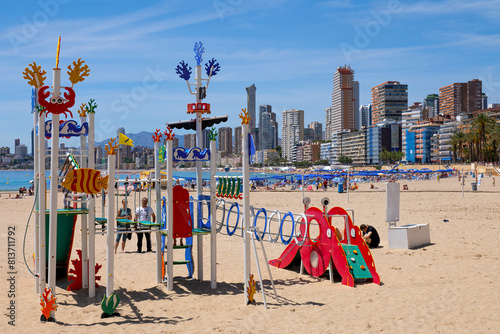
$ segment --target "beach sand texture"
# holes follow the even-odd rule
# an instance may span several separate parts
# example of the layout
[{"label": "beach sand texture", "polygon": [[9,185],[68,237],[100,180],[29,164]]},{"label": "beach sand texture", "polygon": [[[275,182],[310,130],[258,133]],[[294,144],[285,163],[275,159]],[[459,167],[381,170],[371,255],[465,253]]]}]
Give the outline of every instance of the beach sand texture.
[{"label": "beach sand texture", "polygon": [[[407,182],[410,191],[401,191],[400,224],[430,223],[432,245],[413,250],[388,249],[384,183],[375,184],[379,189],[369,190],[369,184],[360,184],[359,190],[350,193],[350,203],[346,201],[346,194],[338,194],[336,190],[307,192],[313,206],[320,207],[320,199],[325,196],[330,197],[331,205],[355,210],[354,221],[357,226],[363,223],[373,225],[381,235],[381,246],[372,251],[382,285],[362,283],[351,289],[338,282],[330,283],[328,277],[316,278],[290,270],[271,268],[280,303],[274,300],[259,245],[258,250],[269,309],[264,308],[260,291],[255,295],[256,305],[245,306],[243,291],[243,241],[241,237],[217,234],[218,288],[210,289],[209,237],[204,238],[204,281],[188,279],[185,266],[175,266],[174,291],[167,291],[165,284],[156,284],[155,253],[136,254],[136,235],[127,243],[126,252],[115,255],[115,289],[122,299],[118,309],[120,317],[101,319],[100,303],[105,292],[106,276],[106,241],[103,235],[96,236],[96,261],[104,266],[99,273],[102,279],[95,298],[89,298],[87,290],[66,292],[67,282],[58,280],[56,323],[40,323],[40,307],[34,281],[22,259],[24,232],[34,197],[17,200],[7,199],[5,195],[0,198],[2,252],[0,258],[1,285],[0,306],[5,314],[10,301],[8,297],[7,238],[8,226],[16,226],[16,281],[15,294],[16,316],[15,327],[9,326],[6,315],[0,321],[0,333],[76,333],[80,332],[119,333],[172,333],[176,332],[197,333],[408,333],[498,333],[500,305],[500,249],[498,238],[500,231],[500,187],[492,187],[492,178],[485,177],[479,192],[471,192],[470,179],[466,182],[464,199],[457,178],[427,181]],[[259,192],[251,192],[251,204],[256,208],[276,209],[298,213],[303,209],[301,192]],[[26,238],[26,257],[31,268],[34,239],[33,218]],[[277,259],[286,247],[280,243],[272,244],[266,241],[265,248],[269,259]],[[71,259],[76,259],[76,249],[81,249],[80,223],[78,222]],[[258,282],[257,268],[252,253],[252,272]],[[101,203],[97,199],[98,217]]]}]

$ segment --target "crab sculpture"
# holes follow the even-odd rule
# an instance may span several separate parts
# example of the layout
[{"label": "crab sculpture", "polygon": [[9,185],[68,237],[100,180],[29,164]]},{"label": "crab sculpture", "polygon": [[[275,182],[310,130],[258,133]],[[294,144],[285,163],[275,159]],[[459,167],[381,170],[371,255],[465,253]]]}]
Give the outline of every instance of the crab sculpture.
[{"label": "crab sculpture", "polygon": [[69,109],[75,104],[75,94],[74,90],[70,87],[60,87],[65,89],[64,98],[60,96],[51,96],[50,100],[46,100],[51,94],[48,90],[50,86],[44,86],[39,89],[38,94],[38,103],[46,109],[42,110],[47,113],[58,114],[64,114],[66,118],[68,112],[72,118],[73,117],[72,113]]}]

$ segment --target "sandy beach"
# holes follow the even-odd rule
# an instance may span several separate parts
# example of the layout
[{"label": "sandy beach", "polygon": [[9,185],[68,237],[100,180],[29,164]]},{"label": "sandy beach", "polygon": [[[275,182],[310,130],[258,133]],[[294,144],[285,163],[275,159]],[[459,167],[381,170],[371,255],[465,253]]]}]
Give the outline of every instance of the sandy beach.
[{"label": "sandy beach", "polygon": [[[38,332],[43,333],[95,332],[104,333],[172,333],[181,331],[192,333],[301,333],[491,333],[498,332],[500,304],[500,282],[498,278],[500,250],[497,236],[499,232],[500,188],[492,186],[492,178],[485,177],[478,192],[471,192],[470,178],[466,184],[464,197],[456,177],[439,180],[408,182],[409,191],[401,191],[401,224],[430,223],[432,245],[413,250],[388,249],[385,215],[385,184],[377,183],[378,189],[369,189],[369,183],[362,184],[348,196],[333,190],[308,192],[312,206],[320,207],[320,199],[325,196],[330,197],[331,205],[354,210],[354,223],[373,225],[381,235],[381,246],[372,251],[382,284],[360,283],[354,288],[343,286],[338,279],[334,284],[327,277],[316,278],[291,270],[271,268],[279,299],[273,299],[261,251],[259,253],[269,309],[264,308],[259,290],[255,296],[257,304],[245,306],[243,291],[243,241],[241,237],[217,234],[218,288],[210,290],[209,243],[207,236],[204,240],[204,281],[188,278],[185,266],[174,267],[174,291],[167,291],[165,284],[156,284],[155,253],[136,253],[136,235],[126,244],[126,252],[115,255],[115,289],[122,299],[118,309],[120,317],[101,319],[100,303],[105,292],[106,262],[105,235],[96,236],[96,261],[103,265],[100,274],[102,279],[95,298],[89,298],[87,290],[67,292],[68,281],[57,281],[57,323],[40,323],[40,305],[33,278],[26,268],[22,257],[24,231],[33,203],[33,197],[15,200],[0,197],[1,226],[0,235],[2,247],[0,262],[2,289],[0,305],[5,315],[12,299],[8,297],[7,235],[9,226],[16,226],[15,327],[8,325],[9,317],[3,316],[0,322],[0,333]],[[301,192],[259,192],[251,192],[250,204],[257,208],[298,212],[303,210]],[[28,265],[33,269],[33,217],[26,238],[25,253]],[[286,247],[282,244],[265,242],[268,259],[277,259]],[[80,225],[77,221],[72,259],[76,258],[76,250],[81,248]],[[252,271],[257,278],[257,268],[252,254]],[[96,211],[100,213],[101,205],[98,199]]]}]

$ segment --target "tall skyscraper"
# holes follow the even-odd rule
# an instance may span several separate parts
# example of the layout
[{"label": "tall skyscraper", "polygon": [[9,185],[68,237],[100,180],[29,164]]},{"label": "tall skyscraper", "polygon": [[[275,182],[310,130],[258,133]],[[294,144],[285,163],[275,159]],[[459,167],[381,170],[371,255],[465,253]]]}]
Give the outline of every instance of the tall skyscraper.
[{"label": "tall skyscraper", "polygon": [[259,108],[259,134],[260,138],[259,143],[259,150],[273,149],[277,146],[278,134],[278,125],[276,119],[276,114],[271,111],[271,105],[260,105]]},{"label": "tall skyscraper", "polygon": [[384,120],[392,120],[401,121],[401,114],[403,110],[407,110],[408,106],[408,92],[407,94],[408,85],[399,83],[398,81],[388,81],[372,88],[372,124],[373,126]]},{"label": "tall skyscraper", "polygon": [[235,127],[234,132],[234,150],[235,154],[240,155],[242,154],[242,126],[237,126],[239,127]]},{"label": "tall skyscraper", "polygon": [[304,110],[289,109],[282,112],[282,152],[290,161],[292,156],[292,149],[295,144],[300,141],[304,139]]},{"label": "tall skyscraper", "polygon": [[461,114],[471,113],[474,111],[482,109],[482,83],[479,79],[474,79],[465,83],[454,83],[450,85],[439,88],[439,94],[440,98],[439,103],[439,111],[442,115],[449,116],[454,118]]},{"label": "tall skyscraper", "polygon": [[437,94],[428,94],[423,103],[423,108],[427,109],[428,111],[428,117],[431,118],[439,115],[440,112],[439,107],[439,95]]},{"label": "tall skyscraper", "polygon": [[222,127],[220,128],[219,129],[219,150],[221,154],[221,157],[225,157],[232,154],[232,128],[230,127]]},{"label": "tall skyscraper", "polygon": [[[354,84],[354,71],[349,66],[337,67],[333,80],[332,109],[333,109],[329,125],[327,122],[326,127],[330,127],[330,129],[326,131],[332,133],[336,131],[340,131],[346,129],[355,129],[355,107]],[[358,93],[359,91],[359,84],[358,86]]]},{"label": "tall skyscraper", "polygon": [[21,142],[20,144],[20,139],[15,139],[15,146],[14,144],[15,147],[20,146]]},{"label": "tall skyscraper", "polygon": [[325,131],[324,140],[332,140],[332,135],[333,133],[332,128],[333,108],[331,107],[327,108],[325,108]]},{"label": "tall skyscraper", "polygon": [[314,137],[313,141],[319,141],[323,140],[322,137],[323,139],[322,123],[314,121],[316,122],[310,122],[309,128],[313,129],[314,131]]},{"label": "tall skyscraper", "polygon": [[361,118],[361,126],[363,127],[369,128],[371,125],[371,105],[361,105],[359,109],[359,113]]},{"label": "tall skyscraper", "polygon": [[488,108],[488,96],[484,93],[482,93],[482,108],[483,110]]},{"label": "tall skyscraper", "polygon": [[359,86],[359,82],[357,81],[353,81],[353,86],[354,104],[355,124],[355,129],[360,129],[361,127],[361,116],[359,113],[360,107]]}]

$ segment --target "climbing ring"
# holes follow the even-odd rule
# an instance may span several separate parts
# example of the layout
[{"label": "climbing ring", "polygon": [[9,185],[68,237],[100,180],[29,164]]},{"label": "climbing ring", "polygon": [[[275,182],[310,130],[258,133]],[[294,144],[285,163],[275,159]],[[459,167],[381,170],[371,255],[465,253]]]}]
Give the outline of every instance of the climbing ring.
[{"label": "climbing ring", "polygon": [[219,232],[220,232],[223,226],[224,221],[226,213],[225,201],[222,199],[218,199],[217,201],[216,208],[216,212],[219,208],[219,205],[222,204],[222,209],[223,213],[219,228],[216,223],[216,231]]},{"label": "climbing ring", "polygon": [[[227,234],[230,236],[232,236],[235,232],[237,228],[239,222],[240,216],[240,211],[239,204],[236,202],[234,202],[231,206],[228,213],[226,223]],[[234,206],[236,206],[237,210],[237,218],[236,223],[233,230],[231,231],[230,232],[229,223],[229,218],[231,213]]]},{"label": "climbing ring", "polygon": [[268,222],[269,222],[268,227],[268,237],[270,242],[275,244],[279,237],[279,232],[273,240],[273,238],[271,234],[271,224],[274,216],[277,215],[278,215],[278,222],[282,221],[281,220],[281,213],[279,210],[275,210],[270,214]]},{"label": "climbing ring", "polygon": [[264,214],[265,224],[262,234],[259,238],[259,235],[257,234],[257,230],[254,231],[255,236],[258,242],[261,238],[263,239],[266,233],[267,225],[267,211],[263,208],[262,208],[258,210],[254,218],[254,222],[253,227],[256,227],[257,220],[260,213],[262,213]]},{"label": "climbing ring", "polygon": [[[295,222],[293,215],[289,210],[283,217],[281,220],[280,226],[279,233],[281,240],[284,245],[288,245],[292,240],[294,236]],[[288,240],[285,240],[283,237],[283,225],[285,220],[288,215],[291,219],[292,223],[292,231],[290,236]]]},{"label": "climbing ring", "polygon": [[[305,235],[303,236],[299,235],[301,234],[300,224],[298,230],[296,227],[295,229],[296,233],[294,234],[292,233],[295,242],[299,247],[303,245],[307,237],[308,233],[308,228],[309,224],[307,220],[307,218],[304,213],[299,213],[295,222],[295,225],[303,223],[299,221],[302,219],[304,220],[304,224],[306,224]],[[298,239],[299,238],[302,237],[302,241],[300,243]]]}]

